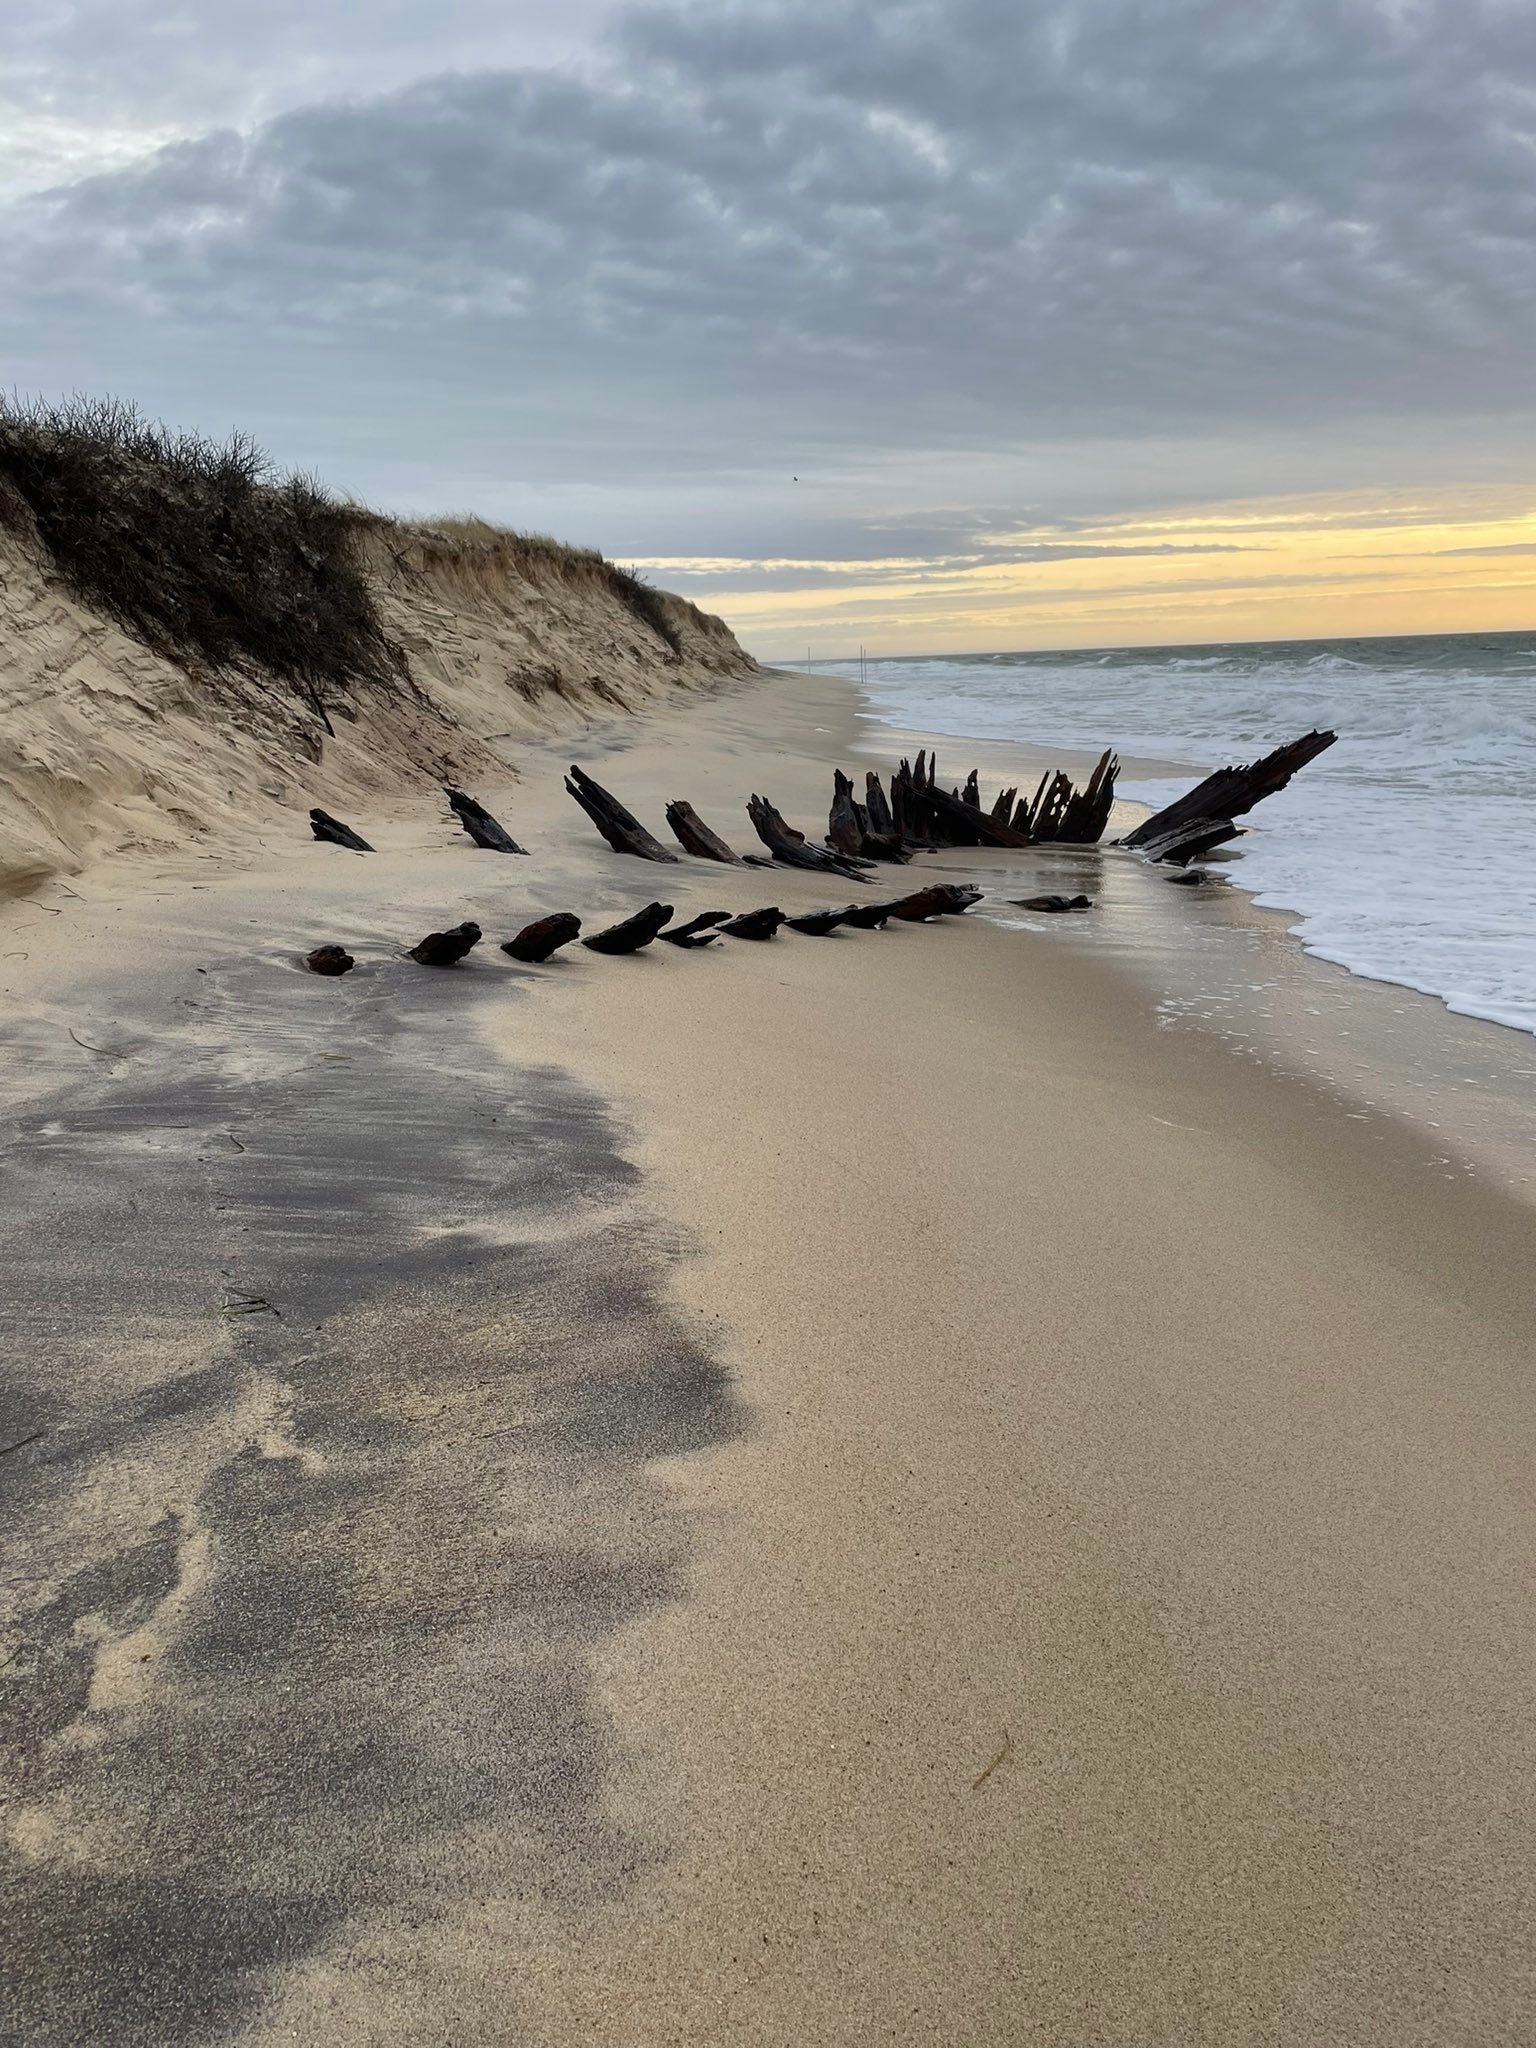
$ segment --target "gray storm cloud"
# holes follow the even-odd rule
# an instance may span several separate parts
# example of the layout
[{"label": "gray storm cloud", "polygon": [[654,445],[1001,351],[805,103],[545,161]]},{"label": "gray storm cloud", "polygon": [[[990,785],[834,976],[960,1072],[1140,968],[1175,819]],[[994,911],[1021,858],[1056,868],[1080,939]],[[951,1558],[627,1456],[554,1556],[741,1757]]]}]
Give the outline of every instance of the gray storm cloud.
[{"label": "gray storm cloud", "polygon": [[[506,43],[488,10],[449,9],[443,38],[463,67],[364,98],[342,97],[341,9],[320,2],[311,39],[318,98],[259,122],[190,135],[126,165],[24,196],[7,208],[5,336],[18,383],[125,383],[174,413],[173,385],[323,459],[328,451],[396,499],[470,488],[497,461],[530,484],[577,479],[619,491],[639,547],[804,554],[739,515],[741,479],[804,468],[866,475],[863,509],[830,517],[849,551],[890,553],[889,540],[858,542],[884,478],[921,457],[961,464],[968,454],[1217,435],[1255,447],[1337,435],[1330,422],[1474,423],[1529,410],[1536,231],[1536,9],[1499,0],[1288,0],[1254,9],[1219,0],[973,0],[624,10],[586,62],[542,70],[466,61]],[[250,105],[269,91],[251,15],[239,9],[223,71],[213,14],[192,77],[243,71]],[[389,7],[348,33],[425,70],[433,58],[410,9]],[[637,479],[662,474],[694,493],[686,509],[644,514]],[[291,60],[306,18],[289,9],[271,20],[271,68]],[[189,122],[172,75],[154,95],[157,116]],[[149,36],[159,14],[128,9],[116,33]]]}]

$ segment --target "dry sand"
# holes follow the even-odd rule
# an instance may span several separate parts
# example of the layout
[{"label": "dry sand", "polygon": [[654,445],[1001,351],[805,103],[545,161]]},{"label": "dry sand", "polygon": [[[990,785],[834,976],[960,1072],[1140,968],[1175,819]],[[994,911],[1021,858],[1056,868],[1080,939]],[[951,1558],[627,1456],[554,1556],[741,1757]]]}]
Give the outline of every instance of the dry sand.
[{"label": "dry sand", "polygon": [[[498,959],[433,983],[414,1072],[444,1141],[464,1090],[545,1104],[523,1171],[537,1176],[581,1117],[640,1178],[565,1169],[544,1209],[476,1214],[655,1297],[636,1350],[693,1361],[689,1409],[665,1368],[628,1383],[622,1454],[480,1442],[438,1528],[443,1448],[385,1439],[396,1654],[448,1582],[467,1612],[408,1673],[415,1739],[456,1753],[464,1782],[408,1774],[409,1854],[373,1805],[328,1815],[336,1909],[207,1958],[219,1986],[183,2033],[131,2011],[96,2038],[485,2044],[1244,2043],[1475,2044],[1534,2040],[1532,1841],[1532,1210],[1473,1180],[1447,1183],[1431,1140],[1385,1117],[1352,1118],[1296,1074],[1231,1058],[1206,1034],[1159,1030],[1150,997],[1095,951],[1091,926],[1019,934],[969,920],[922,928],[509,968]],[[513,823],[536,857],[474,867],[417,813],[379,825],[376,863],[289,849],[190,898],[183,879],[116,892],[134,937],[109,941],[103,895],[70,918],[114,947],[73,1011],[63,968],[29,962],[34,1051],[50,1018],[121,1027],[125,952],[157,947],[169,1005],[218,930],[244,920],[269,971],[320,936],[372,942],[476,911],[491,932],[552,907],[623,911],[673,890],[680,909],[837,901],[808,876],[644,867],[607,856],[559,789],[553,752],[526,754]],[[824,679],[776,678],[588,738],[579,757],[653,824],[674,794],[727,830],[753,787],[808,824],[853,740],[850,694]],[[521,1342],[515,1266],[446,1334],[377,1308],[346,1396],[371,1415],[435,1353],[434,1415]],[[277,1027],[240,1039],[268,1094],[318,1018],[358,1031],[412,983],[380,973],[331,988],[289,977]],[[505,1550],[534,1521],[547,1545],[627,1557],[624,1596],[577,1574],[506,1626]],[[103,1846],[55,1778],[12,1831],[34,1863],[134,1864],[133,1829]],[[152,1628],[185,1632],[240,1543],[214,1523],[211,1549],[190,1525]],[[575,1416],[639,1313],[620,1288],[581,1299],[586,1354],[564,1387]],[[228,1442],[320,1443],[295,1362]],[[72,1740],[111,1747],[133,1614],[102,1652]],[[461,1225],[448,1172],[378,1247],[389,1259]],[[201,1033],[204,1053],[267,998],[250,975]],[[509,1816],[505,1790],[535,1770],[568,1790]],[[400,1145],[431,1157],[434,1132],[399,1099]],[[546,1700],[536,1721],[494,1728],[498,1697]],[[593,1266],[586,1215],[623,1239]],[[1049,858],[1021,856],[1026,886],[1057,886]],[[77,1527],[100,1523],[99,1486],[76,1491]],[[300,1702],[323,1666],[281,1665]],[[352,1673],[359,1725],[383,1709]],[[529,1672],[561,1672],[558,1713]],[[327,1442],[333,1475],[361,1450]]]}]

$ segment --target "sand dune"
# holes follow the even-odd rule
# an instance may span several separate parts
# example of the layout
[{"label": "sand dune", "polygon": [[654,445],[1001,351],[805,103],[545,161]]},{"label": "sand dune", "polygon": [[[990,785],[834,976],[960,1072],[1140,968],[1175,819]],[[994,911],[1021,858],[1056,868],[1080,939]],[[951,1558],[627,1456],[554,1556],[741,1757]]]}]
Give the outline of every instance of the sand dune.
[{"label": "sand dune", "polygon": [[286,811],[378,804],[459,776],[508,773],[520,743],[715,684],[752,666],[724,625],[682,600],[655,594],[675,647],[621,601],[587,555],[552,548],[532,553],[488,527],[433,528],[379,521],[362,543],[367,580],[387,633],[404,657],[397,687],[366,686],[331,706],[334,738],[288,682],[254,667],[209,668],[165,657],[70,588],[37,538],[0,522],[0,896],[100,858],[201,846],[246,847]]}]

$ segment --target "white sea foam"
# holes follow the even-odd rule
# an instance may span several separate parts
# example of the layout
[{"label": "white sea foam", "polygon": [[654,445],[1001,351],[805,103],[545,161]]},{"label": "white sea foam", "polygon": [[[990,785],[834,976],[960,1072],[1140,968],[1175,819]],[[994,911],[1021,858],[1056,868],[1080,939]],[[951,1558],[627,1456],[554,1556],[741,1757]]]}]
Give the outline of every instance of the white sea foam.
[{"label": "white sea foam", "polygon": [[[1298,933],[1308,950],[1355,973],[1436,995],[1454,1011],[1536,1033],[1536,636],[1494,635],[1387,641],[870,662],[866,684],[872,712],[893,725],[960,737],[1095,748],[1112,743],[1124,753],[1187,762],[1201,773],[1230,761],[1250,759],[1315,724],[1336,728],[1340,742],[1255,813],[1230,873],[1262,905],[1299,913]],[[1123,785],[1123,794],[1162,804],[1198,777]]]}]

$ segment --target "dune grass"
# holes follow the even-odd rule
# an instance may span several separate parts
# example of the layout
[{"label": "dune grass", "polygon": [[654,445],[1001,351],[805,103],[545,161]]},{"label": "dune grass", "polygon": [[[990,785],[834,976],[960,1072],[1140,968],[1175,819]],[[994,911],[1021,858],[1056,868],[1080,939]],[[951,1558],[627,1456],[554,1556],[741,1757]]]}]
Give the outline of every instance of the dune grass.
[{"label": "dune grass", "polygon": [[706,630],[717,623],[595,551],[467,517],[408,523],[337,496],[308,474],[280,472],[250,437],[235,431],[224,441],[159,425],[123,399],[78,396],[56,402],[0,398],[0,524],[36,532],[58,571],[80,598],[183,666],[242,665],[289,682],[331,731],[327,710],[358,684],[406,686],[407,668],[374,598],[380,543],[401,573],[411,561],[435,578],[491,601],[504,601],[515,578],[602,590],[680,659],[689,620]]},{"label": "dune grass", "polygon": [[291,682],[327,725],[325,698],[360,682],[393,683],[401,662],[384,629],[357,556],[356,542],[370,515],[336,498],[310,476],[279,473],[250,438],[237,432],[224,441],[158,426],[125,401],[76,397],[59,403],[0,400],[0,519],[13,526],[32,524],[61,574],[80,597],[174,660],[199,659],[212,667],[248,663]]}]

